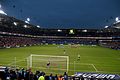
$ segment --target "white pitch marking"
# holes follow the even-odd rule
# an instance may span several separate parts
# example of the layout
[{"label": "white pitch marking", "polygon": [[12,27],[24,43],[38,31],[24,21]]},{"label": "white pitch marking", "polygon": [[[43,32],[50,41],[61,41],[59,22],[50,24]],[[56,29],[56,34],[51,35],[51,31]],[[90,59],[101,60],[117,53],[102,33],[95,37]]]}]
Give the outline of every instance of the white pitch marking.
[{"label": "white pitch marking", "polygon": [[98,71],[94,64],[91,64],[95,70],[97,73]]}]

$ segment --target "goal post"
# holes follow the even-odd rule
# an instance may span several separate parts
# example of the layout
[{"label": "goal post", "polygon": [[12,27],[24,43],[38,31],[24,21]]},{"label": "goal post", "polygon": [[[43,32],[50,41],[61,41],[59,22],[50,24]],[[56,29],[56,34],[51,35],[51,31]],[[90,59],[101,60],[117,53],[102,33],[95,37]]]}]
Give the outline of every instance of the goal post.
[{"label": "goal post", "polygon": [[[44,70],[51,71],[49,70],[53,71],[57,71],[55,72],[63,71],[61,72],[65,71],[63,72],[68,72],[69,68],[69,56],[60,56],[48,55],[44,55],[32,54],[28,57],[27,62],[27,64],[28,68],[32,68],[37,69],[38,68],[42,70],[42,69]],[[50,62],[50,65],[48,69],[47,64],[47,63]]]}]

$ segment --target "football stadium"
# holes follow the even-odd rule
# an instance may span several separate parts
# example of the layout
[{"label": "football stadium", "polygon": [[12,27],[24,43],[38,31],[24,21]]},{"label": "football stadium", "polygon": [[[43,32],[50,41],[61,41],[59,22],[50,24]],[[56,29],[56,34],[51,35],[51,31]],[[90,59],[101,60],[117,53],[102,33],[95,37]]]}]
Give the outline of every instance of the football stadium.
[{"label": "football stadium", "polygon": [[[0,80],[120,80],[120,18],[116,17],[115,21],[108,26],[105,26],[105,28],[73,28],[75,27],[69,28],[46,28],[30,23],[30,18],[29,18],[25,21],[12,16],[10,16],[3,11],[2,10],[0,5],[0,60]],[[15,5],[12,6],[15,8]]]}]

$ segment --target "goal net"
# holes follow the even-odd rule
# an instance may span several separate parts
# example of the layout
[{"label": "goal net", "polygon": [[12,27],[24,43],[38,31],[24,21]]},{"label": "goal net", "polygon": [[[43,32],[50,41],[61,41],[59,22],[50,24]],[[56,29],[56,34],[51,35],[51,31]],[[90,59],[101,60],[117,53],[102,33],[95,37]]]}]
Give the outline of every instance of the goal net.
[{"label": "goal net", "polygon": [[69,57],[67,56],[60,56],[46,55],[41,55],[31,54],[27,60],[27,64],[28,68],[32,68],[32,69],[36,70],[40,69],[38,70],[48,71],[46,72],[51,73],[51,72],[54,73],[52,72],[59,73],[68,72],[69,66]]}]

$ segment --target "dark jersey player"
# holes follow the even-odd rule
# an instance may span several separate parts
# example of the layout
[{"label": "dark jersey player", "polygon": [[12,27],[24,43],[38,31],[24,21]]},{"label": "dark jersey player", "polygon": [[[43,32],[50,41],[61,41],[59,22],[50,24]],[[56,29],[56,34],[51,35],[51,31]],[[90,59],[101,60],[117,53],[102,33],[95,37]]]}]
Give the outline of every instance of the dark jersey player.
[{"label": "dark jersey player", "polygon": [[48,69],[50,66],[50,62],[48,62],[47,65]]},{"label": "dark jersey player", "polygon": [[63,50],[63,53],[66,54],[66,50]]}]

